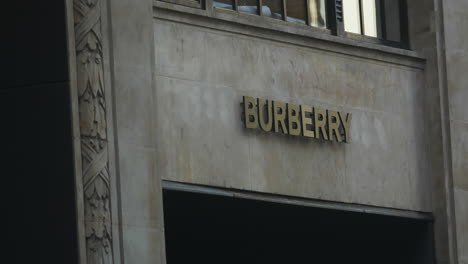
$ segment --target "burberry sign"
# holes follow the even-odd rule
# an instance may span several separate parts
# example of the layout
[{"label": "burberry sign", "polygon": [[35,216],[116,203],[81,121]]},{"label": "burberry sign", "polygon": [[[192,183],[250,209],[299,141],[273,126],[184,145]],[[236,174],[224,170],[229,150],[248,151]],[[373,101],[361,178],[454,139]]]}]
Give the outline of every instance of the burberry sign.
[{"label": "burberry sign", "polygon": [[260,129],[266,132],[273,132],[296,136],[301,136],[331,141],[350,143],[350,127],[352,118],[352,114],[315,107],[307,105],[299,105],[270,100],[266,100],[247,96],[243,96],[243,121],[246,128],[251,129]]}]

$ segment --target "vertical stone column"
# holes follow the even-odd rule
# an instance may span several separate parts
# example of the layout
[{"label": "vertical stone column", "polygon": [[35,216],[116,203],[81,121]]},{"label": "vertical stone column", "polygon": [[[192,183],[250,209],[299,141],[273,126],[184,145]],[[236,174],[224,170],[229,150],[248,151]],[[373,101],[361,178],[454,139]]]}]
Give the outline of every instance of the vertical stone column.
[{"label": "vertical stone column", "polygon": [[83,214],[84,234],[82,234],[86,250],[86,256],[81,256],[81,263],[92,264],[96,263],[103,264],[114,263],[113,254],[113,246],[111,220],[111,203],[110,188],[112,176],[109,167],[109,156],[108,117],[111,112],[107,107],[107,101],[110,96],[106,95],[106,85],[104,76],[103,49],[102,10],[106,3],[102,0],[73,0],[73,17],[75,41],[76,63],[76,82],[79,116],[79,127],[81,154],[81,174],[82,186],[76,186],[82,189],[82,196],[77,197],[83,201],[76,201],[83,204],[77,207],[84,211],[79,213]]},{"label": "vertical stone column", "polygon": [[67,0],[71,89],[74,136],[77,209],[80,259],[80,264],[165,263],[164,237],[161,181],[156,172],[155,162],[156,158],[154,104],[155,92],[153,80],[154,69],[153,12],[153,0]]},{"label": "vertical stone column", "polygon": [[112,61],[111,65],[114,118],[115,138],[118,177],[119,181],[118,191],[120,213],[119,247],[114,247],[114,251],[121,250],[120,259],[123,263],[153,264],[165,264],[162,194],[160,177],[156,163],[157,157],[157,149],[156,140],[160,135],[156,134],[158,123],[155,106],[157,95],[157,84],[154,79],[156,68],[154,55],[156,47],[154,41],[154,19],[153,0],[109,0],[108,17],[112,36],[109,40],[109,44],[112,48]]},{"label": "vertical stone column", "polygon": [[468,25],[468,1],[464,0],[453,0],[451,1],[441,1],[440,12],[443,20],[444,48],[441,52],[445,62],[446,86],[447,120],[448,136],[450,140],[447,144],[450,148],[450,163],[452,178],[448,186],[452,196],[452,207],[450,210],[452,214],[451,229],[451,234],[453,238],[453,263],[468,264],[468,106],[466,103],[468,100],[468,77],[465,70],[468,66],[468,37],[466,33]]},{"label": "vertical stone column", "polygon": [[453,174],[450,165],[451,161],[450,130],[448,104],[448,96],[446,88],[446,78],[444,54],[445,47],[444,34],[444,20],[442,10],[442,0],[413,0],[407,2],[409,14],[408,15],[412,49],[421,52],[426,58],[426,81],[424,97],[426,102],[425,111],[427,115],[429,125],[426,129],[427,142],[431,142],[428,147],[430,166],[430,176],[432,180],[432,195],[434,220],[434,240],[436,263],[441,264],[456,264],[456,242],[454,234],[453,193],[451,189]]}]

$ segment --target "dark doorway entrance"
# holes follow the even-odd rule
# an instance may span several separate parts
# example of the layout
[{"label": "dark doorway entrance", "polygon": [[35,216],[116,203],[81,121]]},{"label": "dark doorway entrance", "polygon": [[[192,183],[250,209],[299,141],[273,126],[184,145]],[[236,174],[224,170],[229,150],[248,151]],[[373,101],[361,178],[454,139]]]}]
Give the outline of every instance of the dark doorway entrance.
[{"label": "dark doorway entrance", "polygon": [[169,190],[164,190],[164,209],[167,264],[194,263],[332,263],[406,264],[433,263],[431,222],[408,218],[361,213],[293,205],[188,192]]}]

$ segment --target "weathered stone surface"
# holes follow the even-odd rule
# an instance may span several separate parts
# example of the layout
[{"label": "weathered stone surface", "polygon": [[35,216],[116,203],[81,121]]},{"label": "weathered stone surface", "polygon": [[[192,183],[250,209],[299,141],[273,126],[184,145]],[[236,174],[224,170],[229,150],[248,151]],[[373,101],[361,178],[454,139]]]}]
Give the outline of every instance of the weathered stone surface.
[{"label": "weathered stone surface", "polygon": [[455,203],[455,210],[457,227],[456,228],[457,232],[456,232],[458,248],[458,254],[459,264],[468,264],[468,234],[467,236],[468,230],[468,191],[456,188],[455,189],[454,193]]},{"label": "weathered stone surface", "polygon": [[164,248],[162,226],[163,217],[162,202],[162,195],[159,176],[156,172],[156,152],[155,137],[153,131],[156,121],[154,114],[153,77],[154,62],[152,54],[154,54],[152,17],[153,13],[152,0],[112,0],[110,4],[110,12],[112,27],[112,37],[111,41],[113,55],[112,59],[113,83],[115,90],[114,102],[117,154],[118,160],[119,190],[121,209],[121,223],[123,262],[128,263],[164,263]]},{"label": "weathered stone surface", "polygon": [[[468,123],[468,108],[466,104],[468,96],[468,74],[466,74],[466,70],[468,59],[468,39],[466,42],[466,49],[464,50],[453,51],[447,52],[447,80],[449,96],[450,108],[450,118],[454,120],[463,121]],[[468,18],[466,18],[467,24],[466,28],[468,28]]]},{"label": "weathered stone surface", "polygon": [[166,263],[164,256],[165,256],[163,243],[164,243],[162,239],[165,235],[159,229],[147,228],[148,227],[127,226],[125,231],[125,235],[124,244],[125,252],[124,259],[125,263]]},{"label": "weathered stone surface", "polygon": [[[445,11],[447,11],[451,12],[456,11],[461,12],[468,13],[468,2],[464,0],[449,0],[451,1],[446,1],[446,4],[444,4]],[[447,24],[447,26],[451,26],[453,25]]]},{"label": "weathered stone surface", "polygon": [[452,154],[453,166],[454,186],[463,190],[468,191],[468,123],[465,123],[453,121],[451,124],[452,144]]},{"label": "weathered stone surface", "polygon": [[468,74],[465,72],[468,67],[468,37],[466,33],[468,26],[468,1],[462,0],[453,0],[451,1],[444,1],[444,15],[445,43],[446,47],[445,52],[447,68],[447,87],[450,113],[451,147],[454,190],[456,230],[456,236],[458,247],[458,259],[459,263],[464,264],[468,263],[468,103]]},{"label": "weathered stone surface", "polygon": [[123,143],[119,146],[120,152],[120,169],[121,175],[126,175],[121,180],[121,192],[126,194],[121,206],[122,216],[126,225],[153,228],[162,228],[162,218],[158,206],[161,202],[161,196],[160,192],[161,188],[159,178],[155,177],[156,171],[156,167],[154,161],[156,157],[154,148],[140,147]]},{"label": "weathered stone surface", "polygon": [[[425,128],[423,107],[424,77],[421,70],[397,65],[318,51],[313,49],[286,44],[160,20],[154,23],[156,74],[156,114],[158,122],[154,135],[158,140],[158,170],[164,179],[282,194],[423,211],[431,211],[430,185],[423,132]],[[278,100],[298,104],[304,104],[353,113],[351,143],[346,145],[243,130],[241,119],[241,101],[242,95]]]},{"label": "weathered stone surface", "polygon": [[86,256],[81,256],[88,264],[101,263],[114,263],[114,258],[111,213],[111,186],[114,182],[113,168],[109,168],[109,163],[113,158],[109,145],[109,136],[111,113],[108,108],[111,95],[109,91],[109,84],[105,78],[104,58],[108,48],[103,38],[107,33],[103,30],[106,18],[103,11],[108,7],[101,1],[91,1],[73,0],[73,11],[75,40],[76,66],[72,68],[76,70],[76,98],[73,98],[78,102],[79,114],[79,131],[81,146],[81,160],[82,171],[81,179],[77,181],[77,189],[83,188],[83,196],[77,199],[78,208],[84,207],[83,212],[78,212],[78,215],[84,214],[84,223],[78,223],[84,226],[84,237],[81,238],[86,246]]}]

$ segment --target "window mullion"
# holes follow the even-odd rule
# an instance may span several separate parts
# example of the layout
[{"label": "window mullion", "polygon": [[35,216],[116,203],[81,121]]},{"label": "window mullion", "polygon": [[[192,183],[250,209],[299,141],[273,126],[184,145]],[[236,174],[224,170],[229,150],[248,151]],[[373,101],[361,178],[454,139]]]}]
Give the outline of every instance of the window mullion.
[{"label": "window mullion", "polygon": [[377,34],[377,38],[382,39],[383,39],[383,30],[382,25],[383,27],[382,20],[382,9],[381,0],[375,0],[376,14],[376,20]]},{"label": "window mullion", "polygon": [[310,1],[312,0],[306,0],[306,19],[307,17],[306,25],[310,25],[309,26],[311,25],[312,17],[311,19],[310,6]]},{"label": "window mullion", "polygon": [[287,17],[286,2],[288,0],[282,0],[283,12],[283,20],[286,21],[287,21]]},{"label": "window mullion", "polygon": [[329,28],[331,29],[333,34],[339,36],[345,36],[344,25],[343,21],[344,15],[343,5],[342,0],[334,0],[332,1],[327,1],[328,3],[327,7],[328,9],[327,13],[329,18],[327,20],[329,24]]},{"label": "window mullion", "polygon": [[263,14],[262,9],[263,5],[262,0],[258,0],[257,5],[258,3],[258,14],[261,16],[263,16],[262,12]]},{"label": "window mullion", "polygon": [[408,22],[407,1],[403,0],[400,0],[399,5],[400,11],[399,9],[400,16],[399,14],[400,24],[400,41],[403,45],[404,46],[402,47],[409,48],[409,33]]},{"label": "window mullion", "polygon": [[380,4],[381,10],[380,9],[381,19],[382,35],[382,39],[387,39],[387,32],[386,17],[385,4],[385,0],[380,0]]},{"label": "window mullion", "polygon": [[364,18],[363,5],[362,0],[358,0],[359,6],[359,15],[360,27],[361,35],[365,35],[364,20],[363,22]]}]

